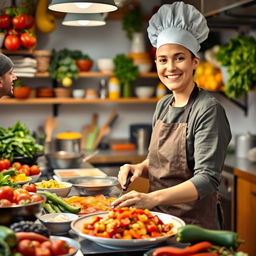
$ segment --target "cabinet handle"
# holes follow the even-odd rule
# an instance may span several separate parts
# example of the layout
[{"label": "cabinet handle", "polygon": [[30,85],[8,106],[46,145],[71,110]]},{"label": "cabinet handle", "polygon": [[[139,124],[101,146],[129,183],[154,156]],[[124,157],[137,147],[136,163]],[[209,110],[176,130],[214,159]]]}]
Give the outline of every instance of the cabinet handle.
[{"label": "cabinet handle", "polygon": [[256,192],[252,191],[251,194],[251,195],[256,196]]}]

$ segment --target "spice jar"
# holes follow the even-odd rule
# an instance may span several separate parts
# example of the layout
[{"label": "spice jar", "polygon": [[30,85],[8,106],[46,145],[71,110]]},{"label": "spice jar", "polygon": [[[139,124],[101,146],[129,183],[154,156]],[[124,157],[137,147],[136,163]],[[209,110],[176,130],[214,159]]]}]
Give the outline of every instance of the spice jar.
[{"label": "spice jar", "polygon": [[120,98],[120,90],[121,92],[120,86],[121,88],[120,84],[120,80],[116,77],[111,77],[109,80],[108,86],[109,94],[109,99],[116,99]]}]

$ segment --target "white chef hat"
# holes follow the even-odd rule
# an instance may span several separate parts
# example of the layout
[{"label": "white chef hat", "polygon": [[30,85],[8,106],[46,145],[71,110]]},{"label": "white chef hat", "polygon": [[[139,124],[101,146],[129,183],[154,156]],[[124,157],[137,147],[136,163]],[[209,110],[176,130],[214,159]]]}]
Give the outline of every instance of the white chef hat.
[{"label": "white chef hat", "polygon": [[181,1],[170,4],[166,4],[161,6],[156,14],[153,15],[149,22],[148,33],[149,39],[154,47],[158,48],[162,45],[170,43],[178,44],[183,46],[190,50],[193,54],[197,55],[200,48],[200,43],[207,39],[209,31],[205,17],[193,6],[185,3]]}]

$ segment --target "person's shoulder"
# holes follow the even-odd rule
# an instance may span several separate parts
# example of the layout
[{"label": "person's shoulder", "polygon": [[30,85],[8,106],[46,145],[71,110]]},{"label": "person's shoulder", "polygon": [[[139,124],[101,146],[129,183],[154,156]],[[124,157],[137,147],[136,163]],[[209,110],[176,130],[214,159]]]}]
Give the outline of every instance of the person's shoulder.
[{"label": "person's shoulder", "polygon": [[172,94],[168,94],[164,96],[159,100],[158,100],[157,104],[157,108],[164,108],[168,105],[170,104],[171,100],[173,97],[173,95]]},{"label": "person's shoulder", "polygon": [[220,102],[212,95],[208,92],[200,88],[199,91],[199,93],[196,102],[196,106],[197,104],[199,108],[203,108],[205,109],[214,107],[218,107],[222,108],[222,106]]}]

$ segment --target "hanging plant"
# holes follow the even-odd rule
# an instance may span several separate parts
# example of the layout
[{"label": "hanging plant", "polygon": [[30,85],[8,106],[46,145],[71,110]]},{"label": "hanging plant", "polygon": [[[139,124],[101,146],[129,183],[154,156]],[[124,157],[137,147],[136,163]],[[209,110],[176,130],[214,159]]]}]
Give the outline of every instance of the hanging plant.
[{"label": "hanging plant", "polygon": [[239,36],[234,38],[226,45],[221,46],[219,50],[216,55],[217,59],[222,65],[227,67],[228,77],[227,82],[225,86],[225,92],[227,96],[234,99],[239,97],[244,94],[250,92],[256,85],[256,39],[253,37]]}]

